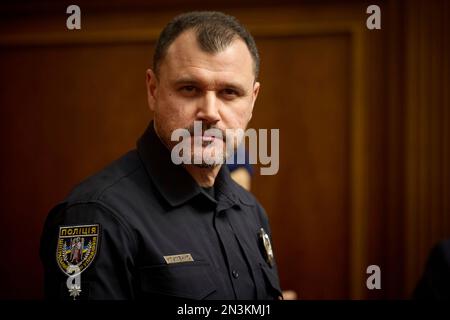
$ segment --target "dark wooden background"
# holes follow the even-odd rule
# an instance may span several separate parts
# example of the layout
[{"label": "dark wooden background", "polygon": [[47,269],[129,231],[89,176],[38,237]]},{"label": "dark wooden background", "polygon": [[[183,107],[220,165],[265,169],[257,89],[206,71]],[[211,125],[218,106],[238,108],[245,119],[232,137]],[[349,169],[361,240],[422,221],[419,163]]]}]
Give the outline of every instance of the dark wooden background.
[{"label": "dark wooden background", "polygon": [[[234,15],[246,25],[255,36],[262,58],[260,94],[250,127],[280,129],[280,170],[276,176],[254,176],[253,191],[267,210],[271,222],[282,287],[295,290],[302,299],[408,298],[422,271],[429,250],[436,241],[450,236],[449,90],[450,86],[449,5],[447,1],[377,1],[382,10],[382,30],[371,31],[366,28],[366,8],[370,3],[354,1],[218,1],[213,4],[200,1],[89,1],[81,0],[82,30],[69,32],[66,27],[68,1],[47,1],[37,4],[33,1],[9,2],[0,4],[0,135],[2,150],[0,164],[0,228],[0,298],[42,298],[42,269],[38,256],[38,247],[42,224],[49,209],[66,195],[75,184],[132,148],[151,117],[146,105],[145,71],[151,64],[152,50],[159,31],[176,14],[188,10],[215,9]],[[369,291],[366,287],[366,267],[372,264],[380,265],[382,275],[382,290]]]}]

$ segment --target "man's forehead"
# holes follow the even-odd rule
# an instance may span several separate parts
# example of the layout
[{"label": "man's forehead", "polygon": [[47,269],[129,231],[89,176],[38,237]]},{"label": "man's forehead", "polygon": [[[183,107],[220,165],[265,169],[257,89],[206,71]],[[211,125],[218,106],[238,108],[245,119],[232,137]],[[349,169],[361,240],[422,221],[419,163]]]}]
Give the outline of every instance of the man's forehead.
[{"label": "man's forehead", "polygon": [[249,78],[254,79],[253,59],[244,41],[237,37],[227,47],[220,51],[215,53],[210,53],[201,49],[198,43],[196,35],[193,30],[188,30],[179,35],[169,47],[165,56],[161,64],[162,70],[165,67],[170,74],[191,73],[220,73],[223,75],[229,74],[230,77],[237,76],[244,78]]}]

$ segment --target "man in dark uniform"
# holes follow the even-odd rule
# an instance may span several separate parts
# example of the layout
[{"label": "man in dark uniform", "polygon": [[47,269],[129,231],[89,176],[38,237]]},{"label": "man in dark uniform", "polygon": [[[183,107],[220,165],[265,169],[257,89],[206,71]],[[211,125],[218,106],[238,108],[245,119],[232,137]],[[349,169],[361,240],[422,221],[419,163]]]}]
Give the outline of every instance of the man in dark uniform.
[{"label": "man in dark uniform", "polygon": [[[270,230],[266,214],[255,198],[232,180],[225,165],[204,161],[200,163],[175,165],[171,153],[176,143],[170,139],[175,129],[186,128],[191,134],[190,139],[201,139],[201,150],[193,149],[191,157],[207,148],[226,157],[226,139],[204,134],[207,129],[245,129],[250,119],[259,88],[257,78],[259,67],[259,56],[253,38],[235,18],[216,12],[191,12],[177,17],[168,24],[162,32],[156,46],[152,70],[147,70],[148,107],[154,112],[154,119],[137,143],[137,147],[101,171],[78,185],[65,200],[52,209],[46,221],[42,235],[40,252],[45,272],[45,297],[55,299],[138,299],[172,297],[194,299],[278,299],[281,295],[277,270],[270,242]],[[193,121],[200,121],[202,128],[199,136],[194,136]],[[71,260],[74,240],[80,257],[75,262]]]}]

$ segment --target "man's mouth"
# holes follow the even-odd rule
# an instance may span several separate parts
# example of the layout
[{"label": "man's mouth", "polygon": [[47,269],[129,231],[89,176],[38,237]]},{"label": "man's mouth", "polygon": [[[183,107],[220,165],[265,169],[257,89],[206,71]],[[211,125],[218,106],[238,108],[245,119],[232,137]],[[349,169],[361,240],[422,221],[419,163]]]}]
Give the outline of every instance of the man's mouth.
[{"label": "man's mouth", "polygon": [[202,135],[192,135],[193,141],[197,141],[199,143],[204,147],[216,145],[216,143],[220,141],[221,139],[213,135],[209,134],[210,135],[206,134]]},{"label": "man's mouth", "polygon": [[202,134],[204,135],[192,135],[192,138],[201,140],[203,142],[214,142],[215,140],[219,140],[219,138],[212,134],[204,133]]},{"label": "man's mouth", "polygon": [[205,142],[212,142],[216,139],[214,135],[202,135],[201,138],[202,136],[202,141]]}]

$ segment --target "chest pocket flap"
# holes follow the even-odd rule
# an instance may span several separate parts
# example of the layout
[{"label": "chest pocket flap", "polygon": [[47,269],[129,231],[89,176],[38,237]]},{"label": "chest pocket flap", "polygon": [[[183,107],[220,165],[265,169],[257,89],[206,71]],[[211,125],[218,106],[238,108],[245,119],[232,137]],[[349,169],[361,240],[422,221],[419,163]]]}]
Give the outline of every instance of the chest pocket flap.
[{"label": "chest pocket flap", "polygon": [[148,266],[140,269],[141,287],[143,294],[150,294],[158,296],[167,296],[197,300],[204,299],[216,290],[215,284],[211,277],[211,266],[206,262],[197,261],[192,263],[190,262],[175,264]]}]

